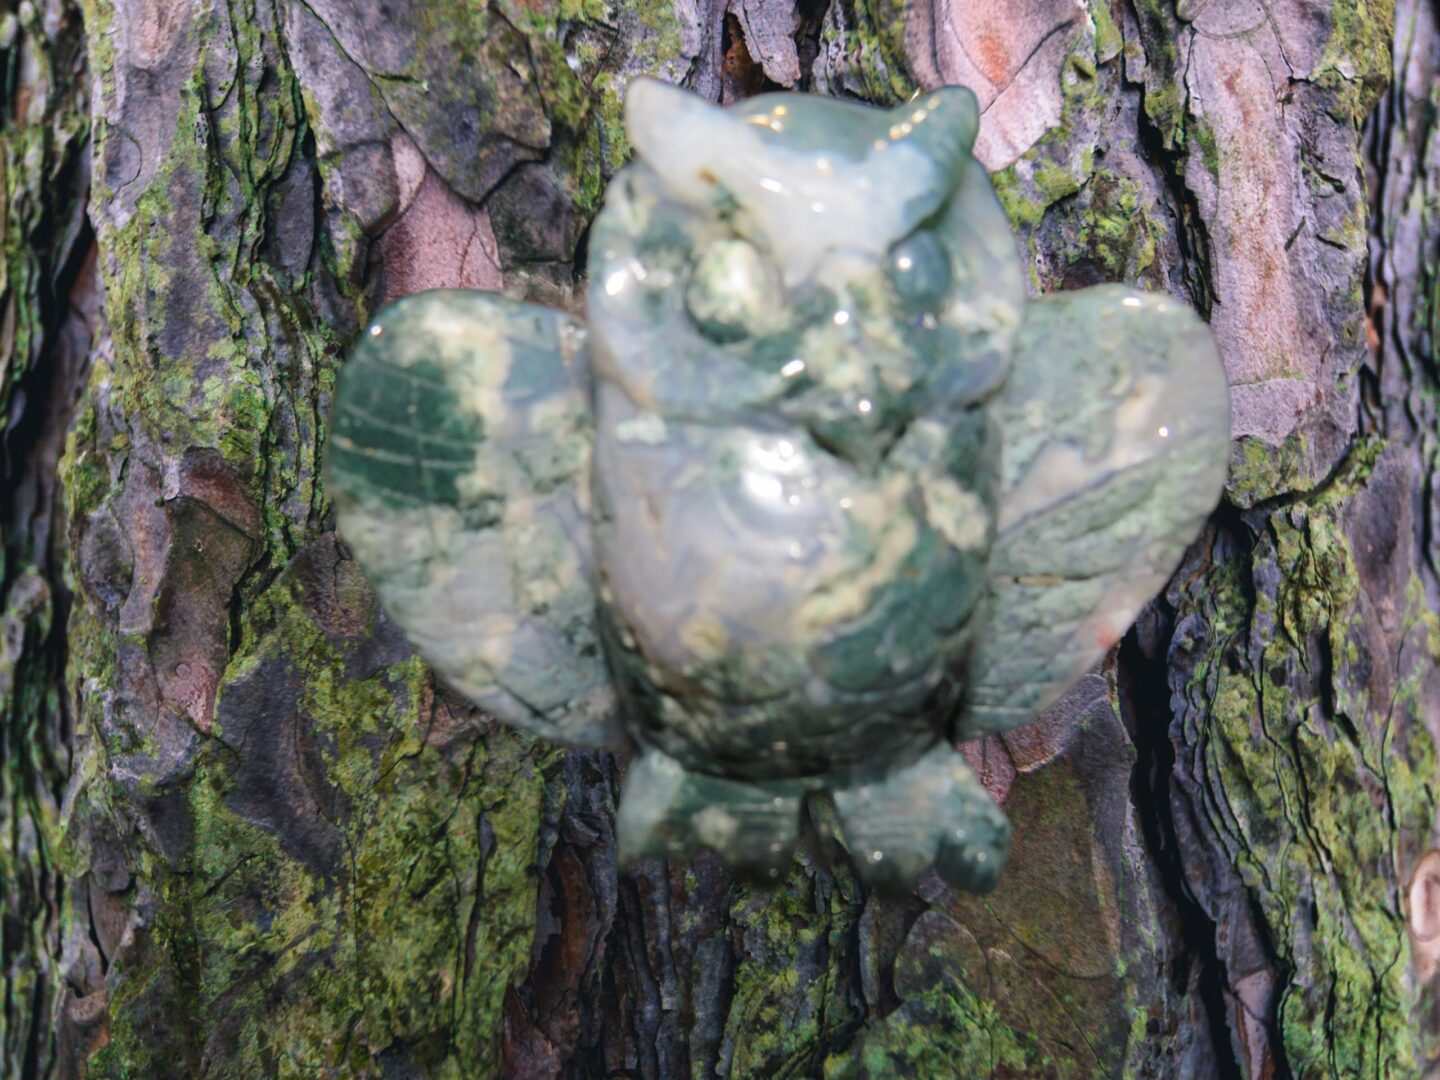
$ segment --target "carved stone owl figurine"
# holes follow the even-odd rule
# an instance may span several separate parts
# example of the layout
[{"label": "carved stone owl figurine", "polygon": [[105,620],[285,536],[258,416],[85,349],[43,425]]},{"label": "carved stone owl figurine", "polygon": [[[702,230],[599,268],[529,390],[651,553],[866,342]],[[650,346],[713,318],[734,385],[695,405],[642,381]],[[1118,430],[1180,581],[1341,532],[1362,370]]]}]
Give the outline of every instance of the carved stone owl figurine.
[{"label": "carved stone owl figurine", "polygon": [[1226,382],[1207,329],[1183,303],[1108,285],[1029,302],[1006,219],[971,148],[978,122],[974,95],[949,87],[888,112],[812,95],[768,95],[725,109],[646,79],[631,86],[625,123],[638,159],[614,178],[590,239],[588,327],[561,313],[469,291],[425,292],[389,306],[368,329],[338,382],[327,465],[340,532],[375,585],[384,608],[443,677],[497,717],[551,739],[585,746],[636,744],[617,819],[622,857],[681,856],[708,845],[743,872],[774,878],[789,859],[804,799],[830,798],[861,875],[881,888],[907,888],[933,865],[950,883],[980,892],[995,885],[1009,849],[1009,825],[954,748],[956,741],[1024,724],[1102,656],[1166,579],[1222,489],[1228,446]]}]

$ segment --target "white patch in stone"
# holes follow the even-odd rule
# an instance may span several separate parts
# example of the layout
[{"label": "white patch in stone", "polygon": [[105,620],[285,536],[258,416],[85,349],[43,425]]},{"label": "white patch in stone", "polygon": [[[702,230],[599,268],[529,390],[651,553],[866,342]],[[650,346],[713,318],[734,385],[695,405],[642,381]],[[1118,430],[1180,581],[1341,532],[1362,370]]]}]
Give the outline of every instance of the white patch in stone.
[{"label": "white patch in stone", "polygon": [[693,821],[696,837],[702,844],[715,849],[723,850],[729,847],[739,831],[739,824],[732,814],[719,806],[710,806],[702,810],[694,816]]},{"label": "white patch in stone", "polygon": [[988,535],[990,516],[983,503],[974,493],[962,488],[950,477],[934,478],[923,474],[920,483],[927,517],[931,524],[954,547],[963,551],[976,550],[983,547]]},{"label": "white patch in stone", "polygon": [[869,607],[877,593],[896,580],[904,561],[914,549],[920,537],[916,522],[903,508],[905,494],[910,485],[907,478],[897,477],[881,487],[841,499],[840,506],[852,510],[859,522],[880,534],[868,561],[855,568],[846,567],[846,572],[807,596],[796,611],[794,626],[806,637],[835,624],[857,617]]},{"label": "white patch in stone", "polygon": [[654,446],[664,444],[667,436],[667,427],[663,417],[653,412],[646,411],[635,417],[619,422],[615,428],[615,438],[620,443],[637,443]]},{"label": "white patch in stone", "polygon": [[721,622],[712,616],[702,614],[692,616],[681,625],[679,633],[681,644],[699,660],[710,662],[718,660],[724,656],[730,644],[729,635]]}]

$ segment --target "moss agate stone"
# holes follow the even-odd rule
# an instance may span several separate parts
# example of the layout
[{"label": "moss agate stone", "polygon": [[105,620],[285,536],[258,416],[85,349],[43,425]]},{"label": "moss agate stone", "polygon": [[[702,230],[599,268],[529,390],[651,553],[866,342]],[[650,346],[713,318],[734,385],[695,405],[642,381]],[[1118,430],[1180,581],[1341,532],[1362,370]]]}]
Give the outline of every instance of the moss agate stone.
[{"label": "moss agate stone", "polygon": [[327,464],[339,529],[393,617],[442,677],[499,718],[548,738],[582,746],[635,746],[617,818],[622,857],[683,857],[705,845],[751,876],[776,877],[789,861],[804,801],[829,798],[860,873],[879,889],[905,890],[933,866],[951,884],[981,892],[995,886],[1009,850],[1009,825],[955,749],[956,741],[1026,723],[1101,658],[1165,581],[1213,506],[1224,480],[1228,435],[1227,386],[1208,330],[1185,304],[1111,285],[1029,301],[1007,222],[972,148],[978,120],[973,94],[947,87],[891,112],[808,95],[765,95],[722,110],[673,87],[641,79],[630,90],[625,124],[638,159],[614,178],[590,239],[588,322],[487,294],[443,290],[406,298],[384,310],[358,344],[337,388]]}]

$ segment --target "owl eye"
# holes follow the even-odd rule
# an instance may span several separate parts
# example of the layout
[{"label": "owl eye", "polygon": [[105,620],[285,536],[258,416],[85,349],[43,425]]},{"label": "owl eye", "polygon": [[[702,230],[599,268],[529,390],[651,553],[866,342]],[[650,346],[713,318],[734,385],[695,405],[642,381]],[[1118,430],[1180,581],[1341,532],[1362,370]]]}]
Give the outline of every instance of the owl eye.
[{"label": "owl eye", "polygon": [[685,293],[686,308],[699,331],[712,340],[724,344],[750,337],[769,326],[782,304],[778,277],[756,249],[742,240],[727,240],[711,245],[695,263]]},{"label": "owl eye", "polygon": [[917,310],[936,310],[950,292],[953,279],[951,261],[943,245],[931,231],[921,231],[913,234],[894,246],[888,257],[886,272],[892,287],[903,303]]}]

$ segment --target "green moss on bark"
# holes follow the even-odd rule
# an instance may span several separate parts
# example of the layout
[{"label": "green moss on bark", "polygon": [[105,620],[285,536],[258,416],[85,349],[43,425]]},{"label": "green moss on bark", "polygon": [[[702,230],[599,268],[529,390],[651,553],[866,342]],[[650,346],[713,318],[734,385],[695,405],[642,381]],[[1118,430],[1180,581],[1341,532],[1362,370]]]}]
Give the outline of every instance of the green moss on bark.
[{"label": "green moss on bark", "polygon": [[[498,1065],[504,996],[528,969],[533,929],[538,828],[557,751],[502,728],[486,732],[436,702],[428,674],[413,656],[377,663],[363,622],[352,636],[329,633],[314,620],[316,598],[287,573],[245,615],[244,639],[223,680],[213,736],[197,757],[184,794],[195,845],[178,867],[151,867],[160,885],[147,963],[126,972],[113,999],[109,1042],[91,1062],[91,1076],[169,1076],[178,1042],[208,1076],[370,1076],[387,1059],[439,1076],[494,1075]],[[374,617],[367,590],[350,563],[323,570],[338,575],[336,599]],[[268,724],[282,744],[311,743],[311,770],[256,743]],[[298,693],[291,714],[252,715],[274,685]],[[335,862],[317,858],[314,831],[334,832]],[[300,786],[256,803],[256,783]],[[314,820],[309,787],[318,780],[327,804]],[[175,1027],[171,1038],[155,1038],[156,1014]],[[228,731],[224,720],[232,714],[244,730]],[[257,775],[256,756],[270,774]]]},{"label": "green moss on bark", "polygon": [[735,994],[727,1016],[726,1037],[732,1048],[730,1067],[735,1076],[811,1076],[826,1048],[860,1020],[856,1003],[845,996],[843,974],[853,963],[853,935],[861,910],[853,882],[796,871],[784,885],[772,891],[738,891],[730,913],[733,924],[744,928],[744,941],[735,977]]},{"label": "green moss on bark", "polygon": [[[173,468],[188,451],[213,450],[237,476],[262,525],[253,567],[218,599],[228,614],[214,720],[174,778],[123,771],[176,746],[139,723],[150,703],[125,688],[122,665],[154,661],[168,628],[123,629],[88,565],[68,633],[76,723],[85,735],[69,815],[53,833],[71,878],[97,871],[89,829],[113,822],[125,831],[112,845],[136,877],[120,894],[138,931],[110,960],[108,1044],[91,1059],[91,1076],[495,1075],[507,1006],[531,965],[537,881],[561,793],[559,753],[451,707],[380,620],[346,560],[326,557],[315,457],[335,362],[360,314],[365,229],[341,216],[312,225],[313,254],[280,251],[277,234],[296,211],[329,197],[299,171],[349,168],[344,156],[316,163],[307,145],[319,120],[261,7],[233,6],[243,26],[200,20],[175,55],[194,67],[153,150],[160,167],[132,186],[123,130],[100,115],[96,197],[115,358],[98,366],[67,452],[66,480],[79,550],[136,475]],[[1286,984],[1276,1026],[1293,1074],[1386,1074],[1415,1050],[1394,860],[1401,834],[1422,834],[1434,816],[1434,753],[1420,729],[1420,679],[1407,676],[1385,708],[1367,695],[1358,574],[1342,511],[1370,476],[1368,466],[1293,502],[1307,447],[1243,443],[1231,494],[1263,531],[1255,552],[1181,585],[1183,614],[1202,606],[1214,632],[1194,680],[1179,688],[1198,704],[1189,730],[1220,795],[1209,822],[1275,942]],[[896,969],[898,1008],[861,922],[867,903],[846,879],[805,868],[774,898],[714,888],[692,872],[683,881],[695,904],[659,928],[629,911],[583,964],[612,965],[592,983],[655,1010],[671,1035],[712,1019],[730,1075],[1084,1075],[1147,1074],[1131,1051],[1172,1037],[1161,991],[1142,995],[1142,980],[1167,969],[1162,917],[1141,910],[1135,941],[1114,945],[1100,915],[1137,901],[1139,870],[1107,880],[1059,879],[1042,854],[1023,857],[1039,875],[953,919],[949,899],[934,901],[934,937],[911,939]],[[689,67],[674,6],[642,0],[601,8],[588,0],[491,8],[433,0],[425,33],[462,42],[479,69],[496,64],[487,32],[508,19],[532,64],[535,92],[498,94],[489,121],[520,124],[538,100],[547,132],[534,149],[584,219],[628,153],[619,116],[625,81],[641,69],[683,79]],[[1096,5],[1061,74],[1064,122],[996,182],[1006,210],[1057,281],[1101,277],[1150,283],[1177,222],[1115,164],[1086,151],[1098,124],[1113,123],[1123,60],[1141,59],[1104,4]],[[834,89],[889,104],[909,98],[901,5],[889,1],[833,6],[821,32],[822,55],[838,56]],[[1146,117],[1170,173],[1192,152],[1218,176],[1219,140],[1184,104],[1173,4],[1141,0]],[[1093,809],[1063,762],[1019,781],[1011,801],[1021,828],[1090,872],[1105,859],[1087,846]],[[1373,100],[1384,12],[1337,6],[1322,81],[1347,119]],[[674,961],[677,986],[702,986],[664,935],[698,932],[704,902],[707,943],[736,963],[726,1002],[678,1005],[642,982]],[[95,81],[109,98],[126,61],[108,2],[88,5]],[[969,944],[998,911],[984,955],[1009,977],[1025,968],[999,956],[1045,957],[1047,983],[987,982]],[[155,799],[168,799],[190,833],[180,853],[163,853],[148,831]],[[1063,986],[1046,943],[1059,936],[1103,961]],[[405,94],[434,75],[437,109],[450,92],[420,60],[376,80]],[[1405,614],[1418,638],[1440,638],[1417,585]],[[605,1039],[652,1039],[629,1015],[604,1019]],[[1348,219],[1329,237],[1356,251],[1364,230]],[[607,1065],[645,1052],[606,1043]],[[561,257],[551,271],[573,288],[575,270]],[[1104,1057],[1080,1046],[1103,1031]],[[68,910],[77,941],[93,929]],[[289,747],[270,763],[266,737]]]},{"label": "green moss on bark", "polygon": [[1210,824],[1229,853],[1274,951],[1282,984],[1277,1010],[1278,1045],[1293,1075],[1409,1076],[1421,1052],[1403,906],[1396,887],[1403,841],[1427,834],[1436,809],[1435,752],[1418,709],[1419,691],[1401,686],[1391,702],[1371,701],[1368,680],[1376,643],[1367,620],[1353,553],[1342,526],[1344,504],[1369,472],[1360,467],[1310,497],[1270,516],[1258,537],[1249,575],[1238,563],[1219,566],[1201,584],[1214,633],[1189,690],[1206,703],[1204,728],[1193,732],[1208,788],[1225,800],[1210,807]]},{"label": "green moss on bark", "polygon": [[1332,30],[1325,44],[1324,53],[1312,77],[1317,84],[1335,92],[1335,101],[1331,108],[1332,115],[1347,120],[1359,129],[1374,108],[1390,79],[1392,68],[1392,50],[1395,33],[1395,4],[1389,0],[1334,0],[1329,8]]},{"label": "green moss on bark", "polygon": [[832,83],[827,90],[853,95],[887,108],[910,100],[921,90],[910,74],[905,48],[905,12],[902,0],[837,0],[824,22],[820,34],[820,53],[836,57],[826,78]]},{"label": "green moss on bark", "polygon": [[[75,296],[86,254],[84,149],[89,107],[83,40],[74,6],[57,2],[6,4],[0,15],[0,271],[0,595],[0,909],[4,914],[3,961],[0,965],[0,1075],[21,1077],[49,1073],[66,1051],[54,1039],[50,1020],[66,990],[55,971],[60,942],[73,917],[60,853],[61,801],[68,774],[67,720],[62,702],[65,551],[52,541],[55,474],[48,443],[64,429],[71,391],[64,381],[83,370],[75,353],[76,315],[89,296]],[[52,383],[66,399],[57,406]]]}]

